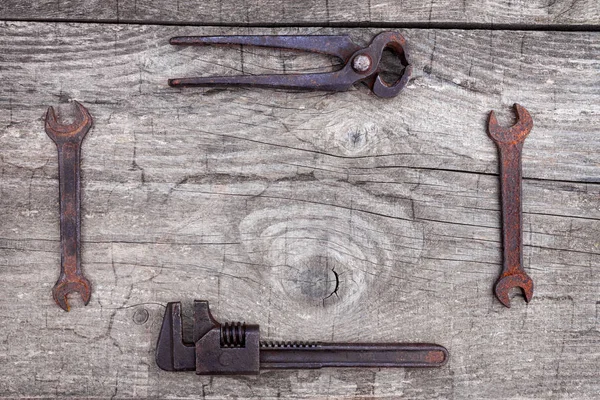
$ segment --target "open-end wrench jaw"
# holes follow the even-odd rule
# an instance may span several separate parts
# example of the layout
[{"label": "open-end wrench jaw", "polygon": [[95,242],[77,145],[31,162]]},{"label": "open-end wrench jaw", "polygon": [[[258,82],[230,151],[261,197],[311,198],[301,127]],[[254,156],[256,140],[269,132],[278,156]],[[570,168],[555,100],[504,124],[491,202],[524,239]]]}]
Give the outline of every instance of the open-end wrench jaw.
[{"label": "open-end wrench jaw", "polygon": [[494,292],[497,298],[502,304],[508,308],[511,308],[509,294],[511,289],[517,287],[521,288],[526,302],[529,303],[533,295],[534,286],[533,281],[527,274],[516,274],[502,277],[497,281],[494,288]]},{"label": "open-end wrench jaw", "polygon": [[533,121],[531,116],[527,110],[519,104],[515,103],[514,108],[518,118],[517,123],[509,128],[506,128],[499,125],[494,111],[489,111],[488,130],[489,135],[496,143],[503,144],[516,144],[523,141],[529,134],[533,126]]},{"label": "open-end wrench jaw", "polygon": [[58,280],[52,290],[53,298],[58,305],[64,310],[68,312],[70,309],[68,302],[68,295],[76,292],[80,294],[84,305],[88,305],[91,297],[91,285],[88,279],[83,276],[73,277],[68,281],[65,274],[61,274]]},{"label": "open-end wrench jaw", "polygon": [[75,120],[70,124],[62,124],[58,122],[55,111],[53,107],[48,108],[45,119],[45,129],[47,134],[57,145],[61,143],[72,141],[81,142],[93,124],[92,118],[87,109],[83,105],[76,101],[74,101],[76,108]]}]

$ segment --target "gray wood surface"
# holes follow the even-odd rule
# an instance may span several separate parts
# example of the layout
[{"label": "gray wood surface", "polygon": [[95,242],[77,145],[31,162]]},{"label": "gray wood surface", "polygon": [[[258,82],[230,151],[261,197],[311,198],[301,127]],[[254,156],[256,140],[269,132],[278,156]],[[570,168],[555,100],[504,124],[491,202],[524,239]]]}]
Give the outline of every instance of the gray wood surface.
[{"label": "gray wood surface", "polygon": [[[167,43],[170,36],[185,34],[347,33],[366,44],[379,29],[292,29],[204,28],[127,25],[5,22],[0,24],[0,219],[0,316],[0,397],[147,398],[314,398],[509,399],[597,399],[600,392],[600,33],[433,30],[404,30],[415,74],[403,94],[389,101],[373,97],[365,86],[338,94],[251,89],[175,90],[165,84],[169,77],[222,74],[307,71],[331,68],[332,60],[293,53],[246,48],[174,48]],[[423,341],[444,344],[452,355],[447,367],[434,370],[379,369],[266,372],[257,377],[214,378],[160,371],[154,363],[154,348],[166,302],[183,300],[187,316],[194,299],[208,299],[218,320],[241,320],[260,324],[264,339],[348,341]],[[96,122],[83,144],[83,266],[94,286],[91,303],[85,308],[73,297],[73,310],[66,314],[53,303],[50,291],[60,268],[56,148],[43,130],[43,115],[50,104],[68,116],[72,98],[87,105]],[[491,294],[501,263],[500,224],[496,149],[484,130],[488,111],[495,108],[503,125],[512,123],[511,103],[518,102],[531,111],[535,126],[523,148],[524,263],[536,284],[534,300],[528,305],[516,294],[511,309],[504,308]]]},{"label": "gray wood surface", "polygon": [[596,0],[472,0],[468,1],[442,0],[404,0],[400,1],[380,0],[357,1],[335,0],[282,1],[278,0],[180,0],[176,1],[162,0],[3,0],[0,4],[0,19],[39,20],[64,20],[163,23],[212,25],[219,24],[247,25],[350,24],[381,23],[392,24],[463,24],[491,26],[498,25],[542,26],[563,27],[577,25],[597,28],[600,23],[600,2]]}]

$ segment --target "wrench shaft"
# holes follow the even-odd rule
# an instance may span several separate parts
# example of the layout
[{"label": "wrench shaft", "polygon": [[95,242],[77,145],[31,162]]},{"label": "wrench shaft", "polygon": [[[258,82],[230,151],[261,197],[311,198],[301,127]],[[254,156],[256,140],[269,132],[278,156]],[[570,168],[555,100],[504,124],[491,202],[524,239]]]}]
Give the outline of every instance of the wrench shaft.
[{"label": "wrench shaft", "polygon": [[498,145],[500,158],[501,192],[503,236],[503,266],[502,277],[514,274],[522,269],[522,208],[521,204],[522,188],[522,180],[521,157],[523,142],[519,142],[514,144],[502,144]]},{"label": "wrench shaft", "polygon": [[59,175],[60,228],[61,238],[61,274],[70,277],[81,274],[80,247],[80,151],[81,142],[66,142],[57,145],[58,153]]}]

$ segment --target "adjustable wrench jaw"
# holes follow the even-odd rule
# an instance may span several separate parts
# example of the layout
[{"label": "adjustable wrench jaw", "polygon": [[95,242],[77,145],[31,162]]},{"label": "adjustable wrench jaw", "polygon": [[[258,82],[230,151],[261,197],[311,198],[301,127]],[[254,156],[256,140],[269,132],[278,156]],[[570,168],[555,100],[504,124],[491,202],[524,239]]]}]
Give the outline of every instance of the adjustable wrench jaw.
[{"label": "adjustable wrench jaw", "polygon": [[186,371],[195,370],[198,375],[221,375],[258,374],[260,367],[259,354],[260,350],[259,333],[259,325],[228,324],[222,325],[215,320],[210,312],[207,301],[194,301],[194,344],[183,342],[183,327],[181,315],[181,302],[168,303],[157,345],[156,354],[156,362],[161,369],[169,371]]},{"label": "adjustable wrench jaw", "polygon": [[196,374],[201,375],[255,375],[259,374],[260,368],[260,350],[259,325],[246,325],[238,338],[232,331],[232,340],[231,344],[223,343],[224,329],[228,331],[230,327],[221,327],[212,329],[197,341],[195,346],[196,356]]}]

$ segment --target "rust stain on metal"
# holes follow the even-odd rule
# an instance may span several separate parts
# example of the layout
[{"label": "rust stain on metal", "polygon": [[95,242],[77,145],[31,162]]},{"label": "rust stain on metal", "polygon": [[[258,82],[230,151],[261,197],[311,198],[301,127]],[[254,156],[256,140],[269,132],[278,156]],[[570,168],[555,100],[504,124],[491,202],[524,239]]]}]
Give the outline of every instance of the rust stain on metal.
[{"label": "rust stain on metal", "polygon": [[227,375],[258,374],[261,369],[316,369],[326,367],[404,367],[408,368],[444,366],[448,359],[448,351],[442,346],[426,343],[332,343],[298,342],[260,342],[259,325],[250,325],[239,323],[219,324],[212,315],[207,301],[194,301],[194,314],[193,343],[185,343],[182,338],[181,304],[177,302],[168,303],[165,313],[156,349],[156,362],[161,369],[169,371],[194,371],[201,375]]},{"label": "rust stain on metal", "polygon": [[523,249],[522,236],[522,171],[521,158],[523,143],[534,125],[528,110],[518,104],[513,104],[519,120],[511,128],[505,128],[500,126],[493,110],[489,113],[488,130],[489,135],[497,145],[500,159],[501,202],[502,206],[503,254],[503,269],[494,289],[496,297],[505,307],[510,307],[509,291],[515,287],[520,287],[523,291],[526,302],[530,301],[533,295],[533,281],[523,269],[522,260]]},{"label": "rust stain on metal", "polygon": [[61,268],[59,278],[52,290],[54,300],[64,311],[69,311],[68,294],[78,292],[87,306],[91,296],[91,283],[84,277],[81,267],[80,240],[80,167],[81,143],[94,122],[86,107],[75,101],[76,117],[72,124],[60,124],[57,120],[54,109],[49,107],[45,120],[45,129],[48,136],[55,142],[58,152],[59,176],[60,228],[61,242]]},{"label": "rust stain on metal", "polygon": [[425,360],[428,364],[429,363],[435,364],[444,363],[447,358],[447,354],[445,352],[439,351],[430,351],[426,353]]},{"label": "rust stain on metal", "polygon": [[[255,35],[229,36],[188,36],[171,38],[170,43],[174,45],[200,46],[211,45],[244,45],[295,50],[331,55],[340,58],[345,64],[340,70],[326,73],[257,75],[226,76],[170,79],[168,83],[173,87],[204,87],[227,86],[242,86],[308,90],[345,91],[358,82],[365,82],[375,95],[385,98],[395,97],[406,86],[412,71],[405,49],[406,42],[403,36],[396,32],[383,32],[376,36],[368,47],[363,48],[357,45],[346,35],[285,35],[281,36]],[[384,49],[391,49],[399,58],[403,67],[398,79],[391,83],[385,82],[381,76],[383,70],[380,64]]]}]

